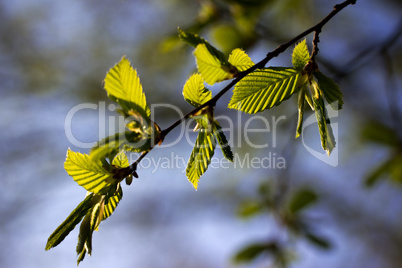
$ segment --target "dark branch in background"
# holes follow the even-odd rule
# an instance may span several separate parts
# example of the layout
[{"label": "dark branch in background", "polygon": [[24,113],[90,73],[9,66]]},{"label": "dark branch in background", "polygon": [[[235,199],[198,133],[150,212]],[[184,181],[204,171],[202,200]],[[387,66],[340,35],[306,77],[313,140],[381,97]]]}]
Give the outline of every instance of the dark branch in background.
[{"label": "dark branch in background", "polygon": [[319,63],[322,65],[334,74],[337,80],[349,76],[359,69],[365,66],[371,61],[380,56],[386,72],[386,77],[385,91],[386,97],[389,103],[389,112],[392,119],[393,128],[398,131],[400,136],[402,137],[402,110],[398,103],[398,86],[395,80],[395,75],[394,68],[392,63],[393,59],[389,56],[389,51],[398,39],[402,37],[402,20],[401,18],[394,28],[388,36],[382,40],[369,45],[362,49],[353,57],[340,67],[335,65],[320,57]]},{"label": "dark branch in background", "polygon": [[[314,58],[318,51],[318,35],[321,31],[324,25],[328,22],[338,13],[343,9],[349,5],[354,5],[356,2],[356,0],[348,0],[340,4],[334,6],[333,9],[322,21],[298,35],[289,41],[279,46],[273,51],[268,53],[265,58],[256,64],[245,71],[238,73],[235,79],[233,80],[210,100],[209,101],[194,109],[179,119],[167,128],[161,131],[161,139],[163,140],[167,135],[171,131],[183,122],[189,118],[193,116],[198,112],[207,106],[211,107],[215,107],[219,99],[242,79],[249,74],[258,69],[264,68],[269,61],[274,58],[278,56],[285,51],[292,45],[302,38],[311,33],[314,32],[316,33],[314,40],[316,41],[312,56]],[[124,170],[124,174],[130,175],[131,174],[136,175],[136,168],[139,163],[148,153],[148,152],[154,148],[152,146],[149,151],[144,152],[135,162],[128,167],[121,170],[120,171]]]}]

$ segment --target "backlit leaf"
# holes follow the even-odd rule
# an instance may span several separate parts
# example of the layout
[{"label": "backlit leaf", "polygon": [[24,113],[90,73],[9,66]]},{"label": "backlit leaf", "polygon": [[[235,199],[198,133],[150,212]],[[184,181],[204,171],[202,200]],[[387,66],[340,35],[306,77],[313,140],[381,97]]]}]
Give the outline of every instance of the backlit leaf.
[{"label": "backlit leaf", "polygon": [[219,62],[223,63],[227,62],[227,61],[223,53],[210,44],[208,41],[196,34],[192,33],[186,32],[179,28],[179,36],[183,41],[197,49],[197,46],[201,44],[205,45],[205,46],[211,55],[216,58]]},{"label": "backlit leaf", "polygon": [[120,168],[124,168],[129,166],[129,161],[127,155],[123,152],[125,151],[122,151],[118,153],[113,160],[112,163],[113,166],[116,166]]},{"label": "backlit leaf", "polygon": [[120,184],[116,184],[116,190],[111,194],[107,193],[106,195],[96,195],[91,209],[87,213],[84,218],[80,226],[80,231],[79,233],[77,246],[76,250],[78,255],[77,264],[79,264],[85,257],[87,252],[90,256],[92,252],[92,240],[93,232],[99,228],[100,223],[111,215],[116,208],[118,204],[121,199],[123,194]]},{"label": "backlit leaf", "polygon": [[120,151],[140,152],[144,151],[149,150],[151,146],[157,144],[157,140],[159,139],[160,129],[156,125],[148,127],[144,126],[139,126],[138,131],[126,131],[121,133],[117,133],[106,138],[100,141],[91,149],[90,154],[91,159],[95,160],[99,160],[106,157],[113,157]]},{"label": "backlit leaf", "polygon": [[60,226],[58,226],[56,230],[49,236],[45,249],[48,250],[56,246],[63,241],[65,237],[69,234],[82,219],[92,207],[92,199],[95,194],[91,193],[79,204],[63,222]]},{"label": "backlit leaf", "polygon": [[67,172],[80,186],[84,187],[87,191],[95,193],[104,193],[107,191],[111,184],[106,181],[112,175],[103,168],[101,162],[92,160],[88,155],[74,152],[69,149],[67,153],[67,157],[65,162],[64,167]]},{"label": "backlit leaf", "polygon": [[298,70],[302,70],[308,62],[309,62],[310,58],[309,52],[307,46],[305,38],[304,40],[297,44],[293,51],[292,58],[293,67]]},{"label": "backlit leaf", "polygon": [[201,75],[208,84],[212,85],[218,82],[229,79],[233,79],[236,69],[219,56],[214,54],[214,51],[211,51],[209,46],[205,44],[199,44],[194,52],[196,58],[198,70]]},{"label": "backlit leaf", "polygon": [[[327,153],[329,155],[335,147],[335,139],[333,135],[332,128],[331,129],[329,118],[327,118],[327,112],[325,106],[324,101],[320,93],[318,97],[318,98],[313,97],[313,102],[315,113],[317,120],[319,130],[321,139],[321,143],[322,147]],[[318,87],[314,80],[312,86],[314,87]],[[316,92],[320,92],[318,89]]]},{"label": "backlit leaf", "polygon": [[246,53],[242,50],[238,48],[236,49],[234,49],[229,56],[228,61],[229,63],[235,67],[239,72],[244,71],[255,65],[254,63]]},{"label": "backlit leaf", "polygon": [[305,87],[304,87],[299,91],[298,96],[298,121],[296,131],[296,137],[294,138],[298,138],[301,134],[302,130],[303,119],[304,113],[304,107],[306,91]]},{"label": "backlit leaf", "polygon": [[343,105],[343,96],[338,85],[331,79],[326,76],[320,72],[314,72],[314,76],[317,80],[318,85],[326,100],[331,107],[332,109],[337,110],[341,109]]},{"label": "backlit leaf", "polygon": [[197,107],[208,101],[212,98],[212,94],[210,90],[206,89],[204,85],[204,81],[200,74],[193,74],[187,81],[184,86],[183,93],[183,95],[186,101],[195,107]]},{"label": "backlit leaf", "polygon": [[102,220],[104,220],[110,216],[114,211],[119,203],[123,196],[123,192],[121,187],[119,183],[118,188],[118,190],[111,195],[110,196],[108,195],[104,202],[104,207],[103,211]]},{"label": "backlit leaf", "polygon": [[235,109],[248,113],[256,113],[269,109],[287,99],[301,89],[298,81],[301,76],[301,72],[291,68],[276,68],[272,67],[258,70],[251,73],[237,83],[234,89],[232,98],[229,103],[228,108]]},{"label": "backlit leaf", "polygon": [[204,174],[208,167],[211,161],[214,151],[216,145],[216,141],[214,136],[212,132],[208,132],[204,129],[200,129],[198,135],[195,145],[187,165],[186,174],[189,180],[193,185],[196,190],[197,188],[200,177]]},{"label": "backlit leaf", "polygon": [[213,124],[214,132],[215,137],[220,147],[225,158],[232,162],[234,157],[233,153],[227,140],[226,137],[223,132],[221,127],[217,121],[215,120]]},{"label": "backlit leaf", "polygon": [[108,94],[109,98],[110,98],[120,104],[124,111],[128,113],[139,113],[142,117],[146,118],[150,118],[150,110],[146,102],[145,94],[143,92],[142,86],[139,78],[136,71],[131,66],[129,60],[124,56],[120,61],[120,62],[110,69],[105,78],[104,87]]}]

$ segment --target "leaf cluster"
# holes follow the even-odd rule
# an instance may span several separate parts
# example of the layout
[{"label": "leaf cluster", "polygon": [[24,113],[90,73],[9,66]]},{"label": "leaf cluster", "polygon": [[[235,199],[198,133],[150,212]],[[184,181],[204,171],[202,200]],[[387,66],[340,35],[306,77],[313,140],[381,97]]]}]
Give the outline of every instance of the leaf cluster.
[{"label": "leaf cluster", "polygon": [[138,177],[135,169],[130,164],[126,152],[146,152],[161,141],[161,131],[157,124],[150,119],[151,114],[137,73],[131,66],[127,58],[123,57],[107,74],[104,82],[104,86],[109,98],[119,104],[121,108],[119,112],[127,119],[126,131],[108,137],[98,142],[91,150],[89,155],[68,150],[64,167],[67,172],[78,184],[87,190],[87,196],[54,232],[50,236],[46,245],[46,250],[56,246],[81,222],[77,246],[78,264],[83,260],[86,254],[92,254],[92,237],[93,231],[97,230],[101,222],[109,217],[115,210],[123,195],[121,181],[125,180],[127,185],[131,184],[133,176]]},{"label": "leaf cluster", "polygon": [[[297,125],[296,138],[301,134],[305,101],[315,111],[323,149],[330,155],[335,143],[325,105],[325,101],[329,103],[332,109],[340,109],[342,105],[342,94],[335,82],[321,73],[309,54],[305,39],[295,47],[292,56],[293,67],[257,67],[247,54],[239,48],[233,50],[227,57],[207,41],[199,36],[179,29],[179,35],[181,39],[195,48],[194,54],[199,72],[190,76],[183,88],[184,99],[194,107],[193,111],[178,121],[179,123],[188,118],[192,119],[197,123],[194,129],[198,134],[186,168],[186,176],[196,190],[200,179],[206,171],[215,152],[216,144],[220,146],[224,157],[233,162],[234,155],[218,121],[214,117],[214,108],[223,91],[213,97],[212,93],[206,86],[226,80],[237,79],[228,108],[252,114],[273,108],[297,93],[299,117]],[[151,113],[137,71],[132,68],[128,59],[124,56],[107,74],[104,81],[104,87],[109,98],[120,105],[119,113],[126,119],[126,130],[103,139],[93,147],[88,155],[68,150],[64,167],[67,172],[77,183],[88,191],[87,196],[56,230],[49,238],[46,246],[47,250],[56,246],[81,222],[77,248],[78,263],[83,260],[86,254],[92,252],[92,232],[98,229],[100,223],[111,215],[123,196],[121,181],[125,180],[130,186],[133,176],[138,177],[136,170],[138,162],[158,144],[162,143],[169,130],[162,131],[156,123],[151,120]],[[299,212],[316,199],[312,192],[302,192],[289,204],[282,218],[296,232],[302,230],[307,238],[323,246],[325,242],[306,229],[298,219]],[[135,163],[129,163],[126,152],[142,153]],[[248,209],[250,214],[257,213],[262,209],[261,205],[255,204]]]}]

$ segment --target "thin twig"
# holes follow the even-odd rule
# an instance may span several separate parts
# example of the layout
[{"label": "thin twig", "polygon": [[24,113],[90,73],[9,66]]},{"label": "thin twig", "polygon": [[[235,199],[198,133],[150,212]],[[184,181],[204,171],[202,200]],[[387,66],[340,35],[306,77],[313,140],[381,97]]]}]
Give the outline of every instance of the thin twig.
[{"label": "thin twig", "polygon": [[[285,51],[292,45],[302,38],[311,33],[314,32],[318,35],[321,31],[324,25],[330,21],[333,17],[343,9],[349,5],[354,5],[356,2],[356,0],[347,0],[340,4],[334,6],[333,9],[324,19],[314,26],[306,30],[292,39],[286,43],[282,44],[272,51],[267,54],[265,58],[245,71],[238,73],[235,79],[233,80],[210,100],[199,106],[180,118],[167,128],[161,131],[161,135],[162,141],[167,135],[167,134],[183,122],[194,115],[198,112],[204,108],[208,106],[215,107],[219,99],[242,79],[249,74],[258,69],[264,68],[269,61],[274,58],[278,56]],[[149,151],[144,152],[134,163],[129,166],[126,170],[131,170],[134,175],[134,173],[138,164],[153,147],[151,147]],[[316,48],[316,52],[318,52],[318,48]]]}]

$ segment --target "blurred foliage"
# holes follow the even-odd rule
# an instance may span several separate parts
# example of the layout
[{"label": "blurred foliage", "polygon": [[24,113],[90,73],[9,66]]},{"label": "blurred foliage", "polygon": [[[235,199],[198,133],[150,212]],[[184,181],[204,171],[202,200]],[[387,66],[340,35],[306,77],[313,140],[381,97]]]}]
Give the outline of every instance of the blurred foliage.
[{"label": "blurred foliage", "polygon": [[402,182],[402,137],[398,137],[398,129],[394,129],[391,127],[381,122],[377,121],[372,121],[366,123],[362,128],[362,139],[367,143],[376,144],[389,150],[389,157],[384,160],[370,171],[366,178],[365,182],[366,186],[371,187],[373,186],[381,179],[389,178],[396,183],[401,184]]},{"label": "blurred foliage", "polygon": [[327,239],[317,234],[314,228],[314,220],[308,217],[305,212],[312,206],[319,201],[319,197],[311,188],[300,188],[290,192],[279,187],[279,180],[285,179],[278,176],[275,180],[271,179],[261,183],[258,189],[257,197],[243,201],[239,206],[237,214],[241,217],[247,219],[264,215],[268,215],[274,218],[285,232],[285,238],[281,241],[273,239],[263,243],[259,242],[253,242],[237,252],[233,259],[234,263],[253,262],[262,262],[263,256],[272,258],[274,267],[288,267],[295,260],[295,243],[298,238],[304,238],[313,245],[322,249],[331,249],[331,244]]}]

